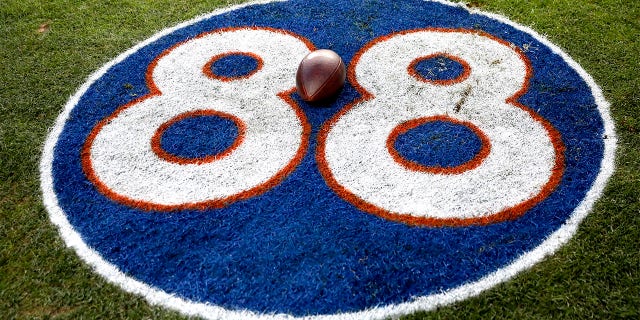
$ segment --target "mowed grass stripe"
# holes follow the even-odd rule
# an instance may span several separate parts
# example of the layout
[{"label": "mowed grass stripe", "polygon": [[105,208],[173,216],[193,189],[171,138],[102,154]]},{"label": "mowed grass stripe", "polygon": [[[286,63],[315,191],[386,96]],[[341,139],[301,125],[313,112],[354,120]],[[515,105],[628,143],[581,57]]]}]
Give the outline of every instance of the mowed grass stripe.
[{"label": "mowed grass stripe", "polygon": [[[191,1],[178,3],[170,1],[91,1],[71,4],[67,1],[25,1],[9,0],[0,5],[0,172],[0,312],[2,318],[34,319],[41,318],[70,319],[84,318],[131,319],[183,319],[180,315],[162,308],[150,306],[140,297],[128,294],[97,276],[62,242],[43,207],[39,188],[38,165],[42,145],[48,131],[66,102],[89,75],[119,54],[162,29],[230,4],[226,1]],[[573,239],[557,253],[515,279],[466,301],[431,312],[414,314],[406,319],[457,318],[502,318],[507,319],[562,318],[579,319],[588,318],[637,317],[640,309],[640,195],[640,61],[640,3],[632,1],[506,1],[473,1],[471,5],[485,11],[500,13],[545,35],[578,62],[600,85],[611,105],[619,140],[616,171],[604,195],[584,222]]]}]

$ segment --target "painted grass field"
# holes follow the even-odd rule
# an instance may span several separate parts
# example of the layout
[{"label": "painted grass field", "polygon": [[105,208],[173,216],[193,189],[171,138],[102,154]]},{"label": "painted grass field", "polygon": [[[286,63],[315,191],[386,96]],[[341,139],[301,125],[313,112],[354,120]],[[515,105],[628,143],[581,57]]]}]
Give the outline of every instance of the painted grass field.
[{"label": "painted grass field", "polygon": [[[99,277],[64,244],[42,204],[38,167],[43,144],[49,130],[68,99],[90,74],[117,55],[160,30],[238,1],[153,1],[129,0],[107,1],[68,1],[4,0],[0,8],[0,319],[183,319],[180,314],[147,304],[143,298],[126,293]],[[471,299],[427,313],[410,314],[406,319],[542,319],[639,318],[640,311],[640,1],[604,0],[591,1],[547,0],[522,1],[510,0],[479,0],[467,4],[485,11],[499,13],[518,23],[531,27],[560,47],[592,75],[610,103],[618,137],[616,172],[594,210],[583,222],[574,238],[558,252],[512,280]]]}]

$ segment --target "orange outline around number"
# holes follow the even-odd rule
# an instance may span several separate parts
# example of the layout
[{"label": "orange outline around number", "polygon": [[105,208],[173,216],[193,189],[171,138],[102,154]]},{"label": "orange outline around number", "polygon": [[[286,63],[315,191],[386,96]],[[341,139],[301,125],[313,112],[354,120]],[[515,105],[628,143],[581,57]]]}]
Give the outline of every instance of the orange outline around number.
[{"label": "orange outline around number", "polygon": [[[234,150],[243,142],[246,130],[246,125],[238,118],[230,114],[214,110],[204,110],[197,110],[180,114],[174,117],[160,126],[156,131],[151,140],[151,147],[158,157],[166,161],[179,164],[200,164],[209,163],[223,158],[230,154]],[[161,138],[165,131],[174,124],[185,119],[199,116],[216,116],[227,119],[232,120],[238,129],[238,134],[232,145],[221,152],[216,154],[197,158],[185,158],[171,154],[164,150],[161,145]]]},{"label": "orange outline around number", "polygon": [[290,35],[302,41],[310,51],[315,50],[315,46],[306,38],[289,31],[266,27],[232,27],[223,28],[203,33],[194,38],[186,40],[176,44],[164,51],[153,60],[148,67],[145,76],[147,86],[151,92],[116,109],[113,113],[102,120],[92,129],[81,150],[81,162],[83,170],[88,179],[101,194],[117,202],[135,208],[147,211],[173,211],[191,209],[201,210],[213,208],[222,208],[234,202],[250,198],[262,194],[277,185],[298,166],[307,151],[311,128],[301,107],[290,97],[296,90],[295,86],[276,95],[293,108],[300,121],[303,128],[301,143],[294,158],[283,168],[270,179],[262,184],[229,197],[214,200],[176,205],[165,205],[132,199],[126,196],[116,193],[103,183],[97,176],[92,166],[91,159],[91,147],[97,135],[104,126],[125,110],[149,98],[162,95],[161,91],[157,88],[153,80],[153,72],[159,61],[173,50],[186,42],[213,34],[241,30],[265,30]]},{"label": "orange outline around number", "polygon": [[[467,79],[471,72],[471,69],[468,63],[462,59],[456,56],[446,53],[435,53],[428,55],[419,57],[415,59],[411,62],[407,68],[408,73],[419,81],[436,85],[444,86],[462,82]],[[438,80],[434,80],[428,79],[419,74],[415,68],[417,64],[421,61],[438,57],[445,57],[449,59],[457,62],[461,64],[463,68],[463,72],[458,76],[452,79]]]},{"label": "orange outline around number", "polygon": [[[423,117],[404,122],[393,129],[386,142],[387,149],[395,161],[411,171],[425,172],[435,174],[460,174],[466,171],[471,170],[479,166],[489,154],[491,149],[491,144],[488,137],[476,126],[469,122],[461,121],[451,117],[443,115]],[[460,165],[452,167],[430,166],[426,166],[416,162],[409,160],[404,157],[396,150],[394,146],[398,136],[423,124],[435,121],[444,121],[465,126],[470,129],[473,133],[477,135],[481,142],[481,149],[472,159]]]},{"label": "orange outline around number", "polygon": [[345,107],[332,118],[324,124],[320,131],[316,153],[316,158],[321,174],[329,186],[343,199],[349,202],[361,210],[386,219],[413,225],[435,227],[447,226],[456,227],[475,225],[485,225],[515,219],[519,217],[549,196],[561,181],[565,168],[564,147],[560,133],[546,120],[529,108],[519,103],[517,99],[527,91],[532,72],[531,64],[527,57],[516,46],[515,50],[526,67],[525,81],[521,89],[505,101],[527,112],[534,119],[542,124],[547,131],[554,148],[556,156],[551,176],[540,192],[533,197],[519,204],[489,216],[473,218],[442,218],[418,217],[392,212],[368,203],[341,185],[333,176],[325,159],[325,146],[327,135],[337,120],[358,104],[373,99],[374,95],[370,93],[358,83],[355,73],[355,69],[362,55],[376,44],[390,39],[398,35],[427,31],[475,34],[489,38],[511,48],[510,43],[489,34],[479,31],[462,29],[426,28],[402,31],[379,37],[368,43],[357,52],[350,63],[347,76],[350,82],[362,97]]},{"label": "orange outline around number", "polygon": [[[254,53],[248,52],[232,51],[213,56],[204,66],[202,70],[204,74],[208,77],[212,79],[219,80],[224,82],[228,82],[246,79],[250,77],[262,69],[264,62],[262,58]],[[225,57],[233,55],[239,55],[246,56],[252,58],[256,60],[257,64],[256,68],[245,75],[231,77],[214,74],[211,68],[214,63],[219,60]]]}]

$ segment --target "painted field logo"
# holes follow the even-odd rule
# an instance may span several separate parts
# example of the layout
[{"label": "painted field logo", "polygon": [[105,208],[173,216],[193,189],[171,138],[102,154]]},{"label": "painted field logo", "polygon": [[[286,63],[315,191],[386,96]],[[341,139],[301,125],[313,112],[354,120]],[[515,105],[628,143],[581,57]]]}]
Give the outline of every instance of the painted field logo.
[{"label": "painted field logo", "polygon": [[[297,317],[382,318],[425,310],[470,297],[526,269],[567,241],[591,208],[613,170],[615,135],[607,104],[591,77],[563,52],[531,30],[494,15],[470,11],[456,4],[407,0],[390,2],[312,1],[271,2],[239,6],[202,17],[163,32],[129,50],[95,73],[67,104],[45,146],[41,168],[45,204],[66,243],[108,280],[155,303],[192,315],[229,319]],[[335,50],[348,66],[348,81],[337,100],[322,106],[307,105],[295,92],[295,73],[300,59],[317,47]]]}]

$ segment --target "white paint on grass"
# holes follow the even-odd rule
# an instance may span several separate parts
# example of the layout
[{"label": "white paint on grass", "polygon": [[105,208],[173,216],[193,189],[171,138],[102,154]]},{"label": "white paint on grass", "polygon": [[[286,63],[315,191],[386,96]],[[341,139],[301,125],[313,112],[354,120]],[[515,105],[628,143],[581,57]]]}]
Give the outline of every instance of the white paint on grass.
[{"label": "white paint on grass", "polygon": [[[559,48],[529,28],[515,24],[502,16],[473,10],[472,12],[492,18],[534,36],[537,40],[549,47],[579,73],[591,89],[604,123],[606,139],[604,139],[605,148],[600,171],[592,187],[564,225],[548,237],[543,243],[533,250],[524,254],[507,266],[478,280],[450,290],[436,294],[422,297],[400,304],[381,306],[358,312],[340,314],[303,317],[309,319],[376,319],[393,318],[419,311],[426,311],[469,298],[512,278],[554,252],[574,235],[580,223],[592,209],[595,202],[602,194],[607,181],[614,171],[614,158],[617,141],[613,122],[609,113],[609,104],[604,98],[601,90],[587,73],[581,67]],[[58,118],[46,141],[40,166],[41,184],[45,206],[49,213],[51,221],[57,226],[64,241],[71,248],[101,276],[131,293],[143,296],[149,303],[166,307],[190,316],[198,316],[209,319],[292,319],[292,316],[279,314],[259,314],[249,311],[229,310],[209,304],[195,302],[181,298],[150,286],[125,274],[112,264],[107,261],[83,241],[81,236],[72,226],[58,203],[53,183],[52,166],[55,146],[71,111],[91,85],[102,76],[113,66],[122,61],[143,47],[174,31],[214,16],[251,5],[266,3],[273,1],[253,2],[216,11],[165,30],[125,52],[95,72],[68,101],[64,110]],[[439,0],[435,1],[443,4],[460,7],[466,9],[464,5]]]},{"label": "white paint on grass", "polygon": [[[450,219],[486,218],[517,206],[539,195],[552,177],[556,156],[550,133],[524,109],[505,101],[517,93],[526,84],[527,66],[516,51],[507,45],[485,36],[466,32],[444,32],[436,30],[425,30],[395,35],[377,42],[362,54],[355,67],[356,77],[361,86],[376,97],[358,104],[340,116],[329,131],[326,140],[325,158],[335,180],[347,190],[373,206],[397,215],[425,218]],[[411,170],[396,162],[387,150],[387,139],[395,128],[412,119],[443,116],[476,125],[490,140],[490,153],[477,167],[455,174],[435,173]],[[406,72],[412,61],[422,56],[436,55],[444,52],[469,63],[470,75],[463,81],[448,85],[436,85],[419,81]],[[465,91],[464,105],[457,111],[452,110],[461,99]]]},{"label": "white paint on grass", "polygon": [[[89,163],[97,179],[111,191],[119,196],[153,205],[176,206],[228,199],[268,183],[296,159],[304,139],[304,124],[294,109],[277,94],[295,88],[295,81],[290,75],[296,72],[299,60],[310,52],[305,43],[294,36],[263,29],[241,29],[213,33],[190,40],[174,48],[159,60],[153,72],[154,83],[161,93],[138,102],[121,111],[99,130],[89,149]],[[241,143],[226,156],[204,163],[175,163],[159,158],[152,148],[150,142],[160,126],[179,115],[202,110],[210,110],[234,116],[244,124]],[[201,72],[212,56],[240,51],[253,53],[263,60],[263,67],[250,77],[228,82],[211,79]]]}]

